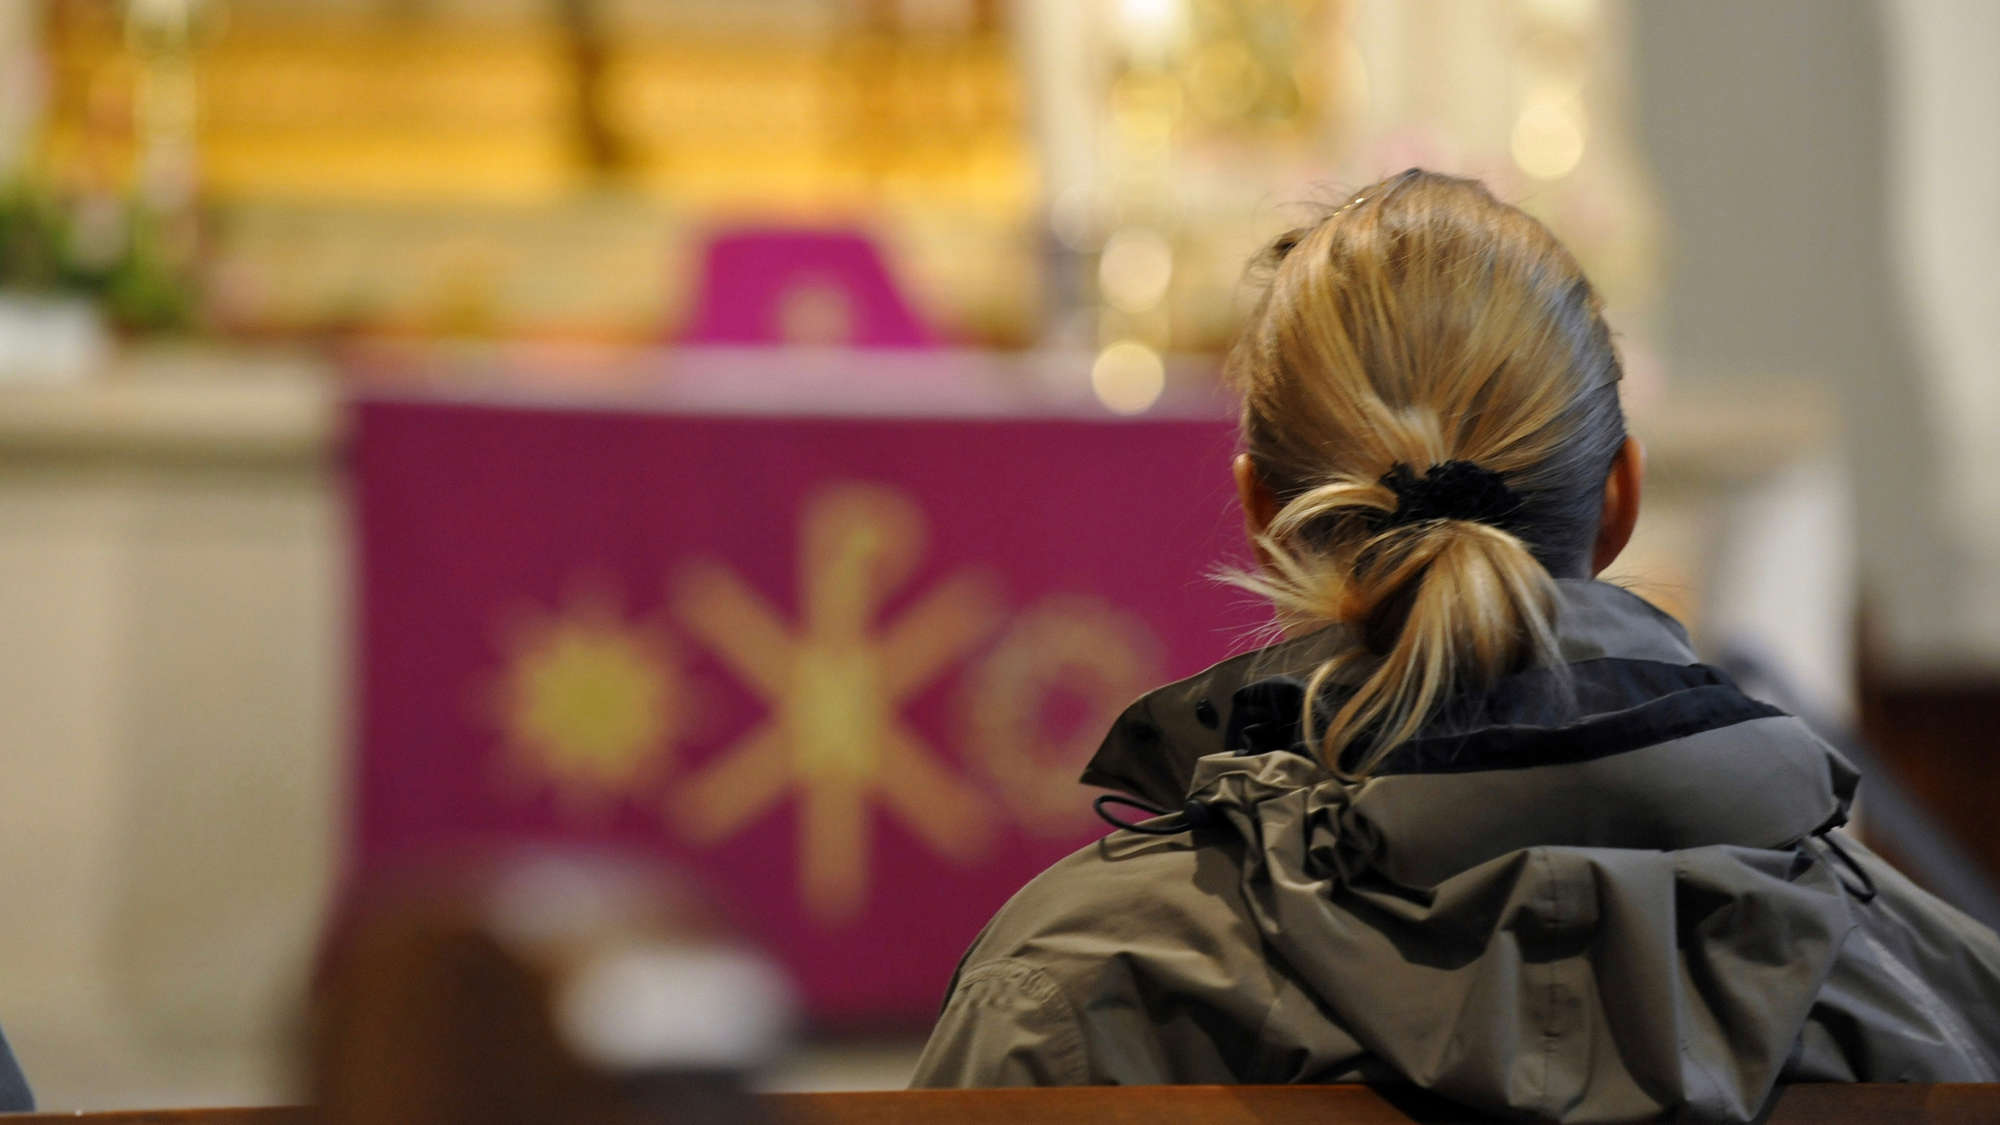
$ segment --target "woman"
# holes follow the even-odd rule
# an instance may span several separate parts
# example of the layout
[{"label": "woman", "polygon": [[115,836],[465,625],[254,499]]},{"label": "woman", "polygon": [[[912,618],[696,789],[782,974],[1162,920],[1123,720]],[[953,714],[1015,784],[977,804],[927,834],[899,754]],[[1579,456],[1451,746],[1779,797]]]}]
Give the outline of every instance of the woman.
[{"label": "woman", "polygon": [[1637,515],[1643,459],[1622,426],[1616,357],[1594,291],[1546,229],[1471,182],[1413,170],[1363,190],[1335,213],[1270,248],[1271,288],[1226,363],[1245,404],[1236,479],[1261,569],[1239,581],[1271,599],[1291,638],[1145,696],[1117,722],[1084,778],[1157,815],[1057,863],[1004,906],[963,959],[916,1085],[1410,1081],[1479,1108],[1575,1121],[1631,1120],[1680,1109],[1709,1118],[1753,1119],[1780,1080],[1987,1081],[2000,1077],[2000,939],[1918,889],[1840,831],[1857,781],[1852,768],[1794,718],[1746,696],[1694,656],[1679,625],[1637,597],[1592,579],[1622,550]]}]

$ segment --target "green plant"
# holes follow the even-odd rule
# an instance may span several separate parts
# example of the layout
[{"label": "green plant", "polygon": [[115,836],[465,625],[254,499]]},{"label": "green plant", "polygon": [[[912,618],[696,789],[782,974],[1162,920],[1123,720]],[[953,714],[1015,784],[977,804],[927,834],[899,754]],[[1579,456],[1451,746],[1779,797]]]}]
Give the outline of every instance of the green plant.
[{"label": "green plant", "polygon": [[168,223],[146,208],[110,195],[69,199],[22,180],[0,189],[0,290],[73,295],[93,299],[114,326],[136,332],[186,331],[194,322],[195,305],[187,256],[173,253]]}]

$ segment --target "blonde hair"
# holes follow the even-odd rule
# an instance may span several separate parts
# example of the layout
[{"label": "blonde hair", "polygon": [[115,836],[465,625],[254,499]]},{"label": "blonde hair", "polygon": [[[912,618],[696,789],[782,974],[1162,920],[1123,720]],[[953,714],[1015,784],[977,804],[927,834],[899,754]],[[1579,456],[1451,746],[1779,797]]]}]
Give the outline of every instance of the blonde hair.
[{"label": "blonde hair", "polygon": [[[1302,724],[1328,766],[1349,779],[1363,778],[1428,721],[1442,701],[1540,661],[1557,668],[1554,574],[1587,574],[1607,473],[1625,434],[1617,392],[1620,370],[1598,299],[1572,257],[1538,221],[1496,200],[1479,183],[1413,169],[1365,189],[1320,222],[1279,237],[1261,258],[1271,272],[1269,289],[1226,360],[1227,377],[1243,399],[1242,430],[1247,454],[1280,508],[1257,541],[1268,565],[1232,580],[1269,598],[1288,627],[1346,624],[1352,641],[1314,671]],[[1515,503],[1503,520],[1391,518],[1400,501],[1391,483],[1451,462],[1469,462],[1503,480]],[[1315,705],[1330,682],[1353,687],[1320,729]]]}]

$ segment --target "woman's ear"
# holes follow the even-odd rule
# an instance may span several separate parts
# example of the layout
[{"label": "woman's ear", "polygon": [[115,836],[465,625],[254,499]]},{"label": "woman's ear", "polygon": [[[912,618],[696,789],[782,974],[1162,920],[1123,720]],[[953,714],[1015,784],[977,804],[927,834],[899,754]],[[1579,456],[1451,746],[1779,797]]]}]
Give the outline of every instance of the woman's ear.
[{"label": "woman's ear", "polygon": [[1262,480],[1248,454],[1240,452],[1231,463],[1238,496],[1244,515],[1246,533],[1253,541],[1268,528],[1277,511],[1275,496]]},{"label": "woman's ear", "polygon": [[1259,476],[1248,453],[1239,453],[1232,462],[1232,469],[1240,504],[1244,514],[1245,533],[1255,551],[1260,564],[1269,567],[1270,556],[1258,542],[1274,518],[1278,507],[1275,496]]},{"label": "woman's ear", "polygon": [[1613,562],[1629,542],[1638,516],[1644,473],[1644,450],[1638,438],[1628,435],[1614,457],[1605,482],[1602,508],[1591,560],[1591,574],[1599,574]]}]

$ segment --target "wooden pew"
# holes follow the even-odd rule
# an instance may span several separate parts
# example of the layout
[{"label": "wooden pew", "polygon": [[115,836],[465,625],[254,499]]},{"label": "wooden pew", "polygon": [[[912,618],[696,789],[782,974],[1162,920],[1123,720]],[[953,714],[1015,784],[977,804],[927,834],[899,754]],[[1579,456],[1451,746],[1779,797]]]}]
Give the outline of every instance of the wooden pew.
[{"label": "wooden pew", "polygon": [[[320,1106],[0,1116],[0,1125],[454,1125],[529,1122],[535,1125],[648,1125],[687,1121],[780,1125],[1439,1125],[1492,1120],[1410,1087],[1349,1085],[1096,1087],[752,1094],[737,1080],[782,1043],[749,1044],[737,1064],[674,1054],[687,1046],[671,1034],[649,1045],[657,1056],[604,1055],[603,1042],[565,1000],[583,971],[621,956],[741,948],[687,895],[648,865],[589,853],[535,852],[409,874],[403,882],[382,884],[337,931],[317,981],[303,1095]],[[1948,1125],[2000,1121],[2000,1083],[1988,1085],[1803,1085],[1784,1088],[1765,1120],[1768,1125]],[[675,1019],[706,1033],[724,1010],[712,999],[671,1010]],[[667,974],[645,996],[674,996],[686,966],[671,960],[636,962]]]},{"label": "wooden pew", "polygon": [[[767,1095],[778,1120],[804,1125],[1000,1125],[1007,1122],[1040,1125],[1164,1125],[1169,1122],[1196,1122],[1211,1125],[1442,1125],[1493,1121],[1421,1092],[1354,1085],[1236,1087],[1227,1086],[916,1091]],[[1988,1085],[1819,1085],[1786,1087],[1767,1125],[1960,1125],[2000,1122],[2000,1084]]]},{"label": "wooden pew", "polygon": [[[1447,1125],[1485,1121],[1439,1099],[1416,1092],[1353,1085],[1275,1087],[1164,1087],[855,1092],[763,1095],[774,1125],[1163,1125],[1172,1121],[1217,1125]],[[1767,1125],[1968,1125],[2000,1121],[2000,1084],[1982,1085],[1804,1085],[1785,1088]],[[0,1115],[6,1125],[318,1125],[313,1110],[299,1107],[165,1110]]]}]

